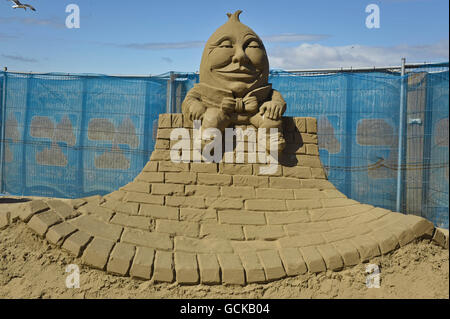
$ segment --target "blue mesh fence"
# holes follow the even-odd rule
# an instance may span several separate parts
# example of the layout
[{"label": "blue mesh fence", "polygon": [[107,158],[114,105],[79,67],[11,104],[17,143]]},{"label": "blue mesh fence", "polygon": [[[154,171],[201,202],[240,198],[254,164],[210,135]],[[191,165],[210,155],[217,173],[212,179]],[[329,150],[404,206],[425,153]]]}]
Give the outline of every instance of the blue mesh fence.
[{"label": "blue mesh fence", "polygon": [[[412,69],[403,77],[397,72],[363,72],[316,74],[296,74],[280,71],[271,73],[270,81],[283,95],[288,105],[286,116],[313,116],[318,119],[320,155],[330,181],[346,195],[361,202],[395,210],[397,191],[401,192],[401,212],[425,216],[438,226],[448,228],[448,134],[449,84],[448,63]],[[185,93],[198,81],[198,74],[170,72],[157,77],[118,77],[86,75],[32,74],[0,73],[0,87],[7,87],[2,106],[2,149],[1,192],[10,194],[69,197],[73,198],[110,192],[132,180],[145,165],[154,147],[158,115],[167,111],[180,112]],[[400,105],[400,93],[402,86],[405,93],[405,109],[401,165],[398,166]],[[401,173],[400,188],[397,183],[399,169]]]}]

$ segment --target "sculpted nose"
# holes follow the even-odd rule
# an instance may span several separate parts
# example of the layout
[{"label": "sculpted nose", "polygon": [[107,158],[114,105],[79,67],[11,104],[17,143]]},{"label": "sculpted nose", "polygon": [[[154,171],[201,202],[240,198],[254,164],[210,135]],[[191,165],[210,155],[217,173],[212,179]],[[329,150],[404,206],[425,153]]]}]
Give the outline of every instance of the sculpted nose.
[{"label": "sculpted nose", "polygon": [[236,49],[235,53],[232,60],[233,63],[238,63],[241,65],[249,60],[245,52],[241,46],[237,46]]}]

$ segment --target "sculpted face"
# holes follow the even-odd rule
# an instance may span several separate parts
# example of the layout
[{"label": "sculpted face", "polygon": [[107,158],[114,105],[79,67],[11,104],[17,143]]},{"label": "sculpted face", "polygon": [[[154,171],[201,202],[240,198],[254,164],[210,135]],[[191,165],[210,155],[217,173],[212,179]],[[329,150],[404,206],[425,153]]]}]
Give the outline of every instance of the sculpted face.
[{"label": "sculpted face", "polygon": [[268,84],[269,65],[267,55],[263,44],[261,40],[254,31],[239,21],[239,15],[242,11],[238,11],[234,14],[229,16],[228,22],[217,29],[207,42],[205,46],[200,67],[200,82],[216,87],[231,90],[238,97],[242,97],[250,91]]}]

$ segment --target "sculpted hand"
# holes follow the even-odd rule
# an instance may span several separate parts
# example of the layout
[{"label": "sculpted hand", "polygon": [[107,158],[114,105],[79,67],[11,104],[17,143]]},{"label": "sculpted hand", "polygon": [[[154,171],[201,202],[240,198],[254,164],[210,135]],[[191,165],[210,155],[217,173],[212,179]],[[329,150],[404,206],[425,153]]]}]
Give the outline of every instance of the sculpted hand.
[{"label": "sculpted hand", "polygon": [[279,120],[284,112],[286,108],[285,104],[276,103],[275,101],[266,101],[260,108],[260,115],[265,116],[270,119],[273,120]]},{"label": "sculpted hand", "polygon": [[190,107],[190,117],[192,121],[197,120],[202,120],[204,114],[206,110],[206,108],[199,102],[194,102]]},{"label": "sculpted hand", "polygon": [[221,104],[221,108],[225,114],[226,113],[229,114],[234,112],[235,110],[235,103],[234,99],[228,97],[224,97]]}]

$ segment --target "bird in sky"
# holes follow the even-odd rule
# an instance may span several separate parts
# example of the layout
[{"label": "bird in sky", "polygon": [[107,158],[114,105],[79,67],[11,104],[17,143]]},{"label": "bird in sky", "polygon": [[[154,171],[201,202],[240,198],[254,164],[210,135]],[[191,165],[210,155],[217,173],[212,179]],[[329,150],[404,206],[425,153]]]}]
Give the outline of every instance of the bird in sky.
[{"label": "bird in sky", "polygon": [[32,11],[36,11],[36,9],[32,6],[28,4],[23,4],[18,0],[9,0],[11,1],[15,4],[11,7],[15,9],[19,8],[23,8],[26,12],[27,8],[28,8],[32,10]]}]

